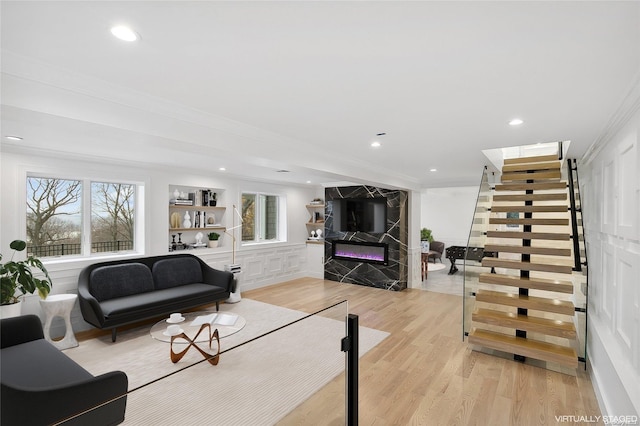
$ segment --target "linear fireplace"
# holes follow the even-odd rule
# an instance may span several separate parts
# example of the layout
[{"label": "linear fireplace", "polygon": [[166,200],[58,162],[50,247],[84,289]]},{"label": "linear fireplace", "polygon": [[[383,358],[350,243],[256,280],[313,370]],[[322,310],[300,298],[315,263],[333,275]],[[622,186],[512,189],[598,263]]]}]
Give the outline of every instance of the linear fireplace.
[{"label": "linear fireplace", "polygon": [[362,242],[358,242],[339,240],[332,240],[332,258],[337,259],[376,264],[388,265],[389,247],[387,243]]}]

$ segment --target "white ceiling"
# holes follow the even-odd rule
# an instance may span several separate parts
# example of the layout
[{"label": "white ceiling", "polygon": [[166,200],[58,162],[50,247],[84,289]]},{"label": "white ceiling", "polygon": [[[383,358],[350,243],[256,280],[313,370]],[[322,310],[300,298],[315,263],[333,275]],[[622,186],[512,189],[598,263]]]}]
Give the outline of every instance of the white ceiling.
[{"label": "white ceiling", "polygon": [[[603,132],[640,75],[640,2],[368,2],[67,1],[2,1],[2,136],[18,133],[25,138],[21,146],[164,165],[189,164],[196,169],[227,167],[228,173],[296,183],[350,180],[412,189],[477,184],[485,162],[482,150],[570,139],[569,156],[580,158]],[[127,23],[141,35],[141,40],[129,45],[110,36],[110,26]],[[369,148],[373,136],[386,131],[380,149]],[[516,116],[526,121],[516,129],[506,123]],[[17,149],[4,139],[2,149]],[[292,173],[275,173],[282,168]]]}]

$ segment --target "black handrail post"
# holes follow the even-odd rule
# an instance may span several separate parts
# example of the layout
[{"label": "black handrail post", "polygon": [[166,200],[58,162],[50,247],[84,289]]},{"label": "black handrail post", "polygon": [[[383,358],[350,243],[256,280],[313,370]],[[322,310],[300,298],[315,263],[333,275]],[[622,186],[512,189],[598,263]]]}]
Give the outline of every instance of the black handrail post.
[{"label": "black handrail post", "polygon": [[346,403],[347,407],[346,414],[346,426],[358,426],[358,404],[359,356],[359,317],[354,314],[348,314],[347,321],[347,335],[342,341],[342,351],[346,352]]},{"label": "black handrail post", "polygon": [[575,194],[573,174],[573,169],[571,159],[567,159],[568,173],[568,180],[569,188],[571,220],[572,224],[572,234],[574,257],[574,266],[575,271],[582,271],[580,258],[579,239],[577,221],[576,209]]}]

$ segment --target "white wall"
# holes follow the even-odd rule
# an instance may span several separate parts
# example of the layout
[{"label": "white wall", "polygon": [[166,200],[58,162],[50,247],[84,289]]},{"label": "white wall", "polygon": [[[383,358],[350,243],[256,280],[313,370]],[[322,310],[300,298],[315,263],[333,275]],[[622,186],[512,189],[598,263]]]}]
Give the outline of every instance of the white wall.
[{"label": "white wall", "polygon": [[[138,255],[167,255],[169,240],[169,218],[168,205],[169,185],[178,185],[188,187],[221,188],[225,191],[219,195],[218,205],[227,207],[223,220],[226,227],[231,228],[233,215],[232,204],[240,205],[241,191],[261,191],[286,197],[288,242],[244,247],[237,245],[235,262],[241,264],[243,271],[239,278],[243,291],[308,275],[306,246],[308,213],[305,205],[323,190],[318,187],[294,186],[248,181],[228,177],[220,173],[190,172],[187,167],[177,164],[175,169],[161,169],[145,167],[138,164],[111,164],[74,158],[47,157],[8,151],[3,149],[0,160],[1,167],[0,246],[3,252],[7,250],[11,240],[26,238],[26,176],[28,172],[61,174],[69,178],[113,179],[142,182],[145,186],[144,243],[143,252]],[[62,259],[44,260],[54,285],[52,293],[76,293],[78,276],[82,267],[105,259],[93,258],[78,260]],[[216,249],[199,249],[190,252],[198,255],[213,267],[221,269],[232,261],[231,237],[225,234],[221,240],[221,247]],[[23,313],[34,313],[41,315],[38,296],[31,295],[25,298]],[[72,314],[73,330],[78,331],[90,328],[83,320],[77,305]],[[53,328],[53,335],[62,335],[62,322],[58,321]]]},{"label": "white wall", "polygon": [[592,367],[591,376],[604,415],[638,415],[640,411],[640,187],[640,113],[636,104],[636,111],[620,129],[604,140],[579,165],[579,176],[583,205],[583,212],[589,268],[588,338],[587,355]]},{"label": "white wall", "polygon": [[421,198],[421,214],[420,227],[431,229],[435,240],[444,242],[446,247],[457,245],[466,246],[475,209],[479,186],[469,187],[434,188],[422,191]]}]

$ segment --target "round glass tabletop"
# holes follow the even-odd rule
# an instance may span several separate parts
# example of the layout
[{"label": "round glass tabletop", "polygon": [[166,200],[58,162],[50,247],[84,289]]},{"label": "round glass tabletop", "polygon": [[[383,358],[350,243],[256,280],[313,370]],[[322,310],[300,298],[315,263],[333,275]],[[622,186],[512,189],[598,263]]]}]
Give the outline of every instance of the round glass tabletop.
[{"label": "round glass tabletop", "polygon": [[[196,311],[182,314],[182,320],[174,322],[168,317],[158,322],[151,327],[150,333],[153,338],[170,344],[173,330],[174,334],[184,333],[190,338],[194,338],[203,323],[210,323],[212,331],[218,328],[219,337],[222,338],[236,333],[244,328],[246,321],[244,317],[232,313],[216,311]],[[195,342],[207,342],[209,339],[209,332],[203,331],[198,336]],[[168,328],[171,326],[178,326],[174,327]]]}]

